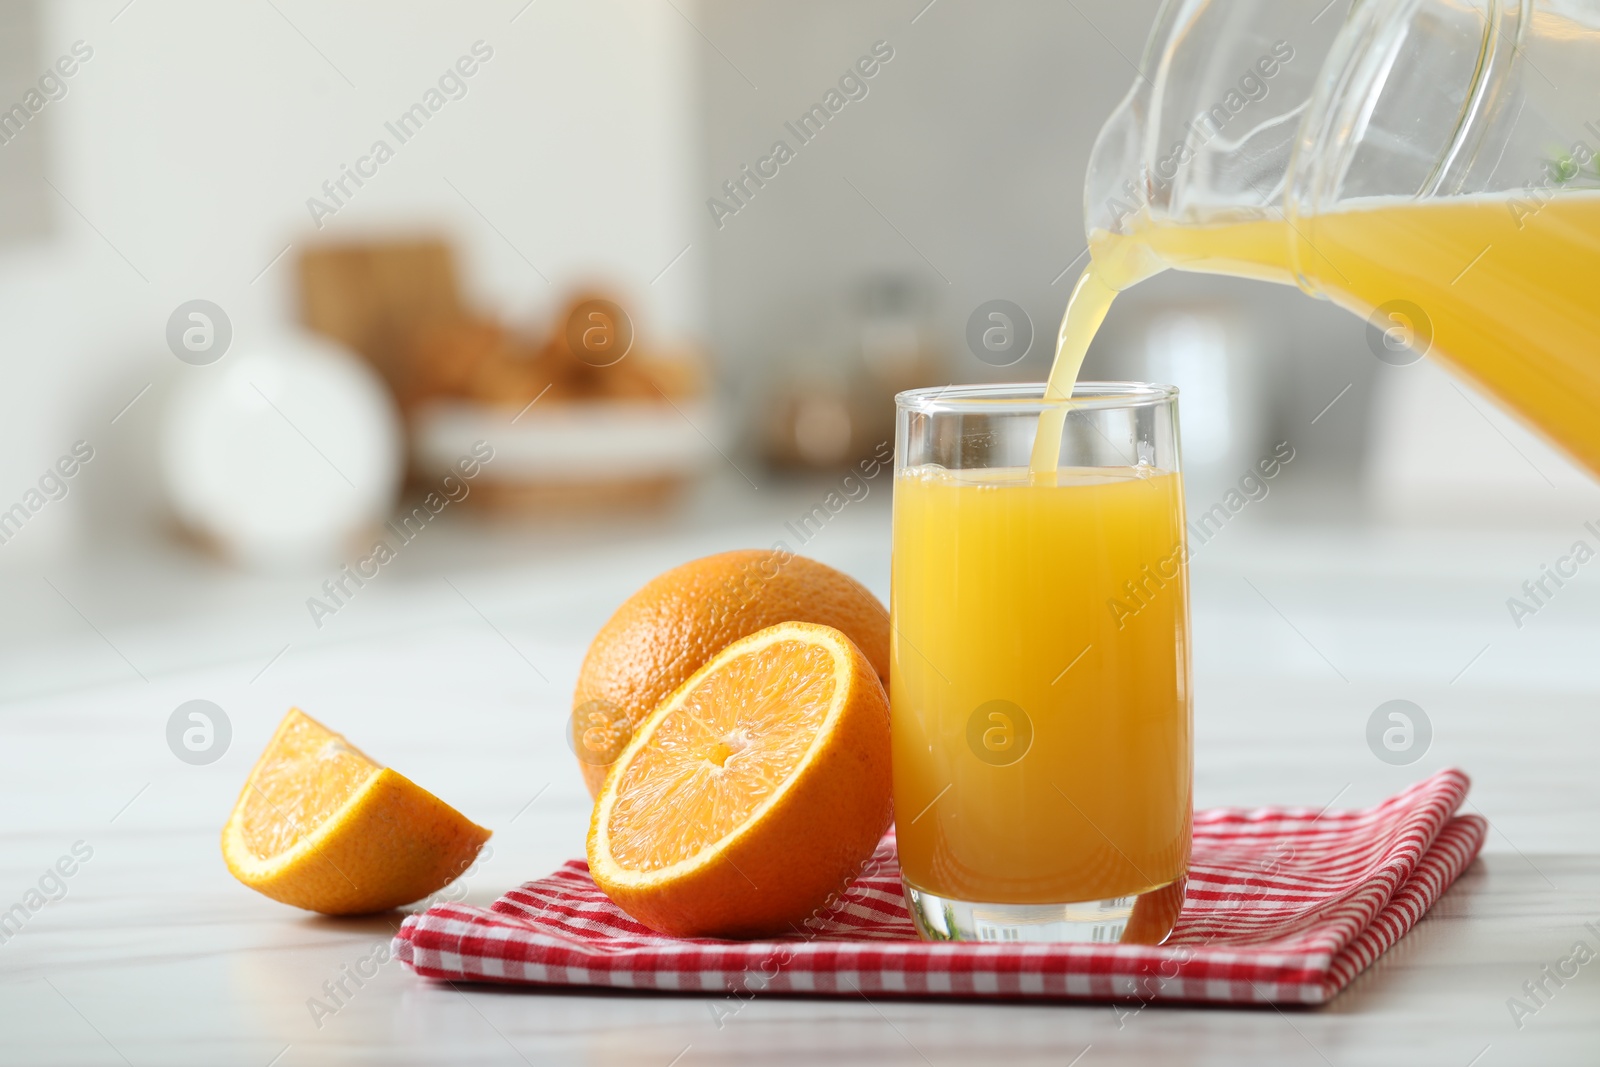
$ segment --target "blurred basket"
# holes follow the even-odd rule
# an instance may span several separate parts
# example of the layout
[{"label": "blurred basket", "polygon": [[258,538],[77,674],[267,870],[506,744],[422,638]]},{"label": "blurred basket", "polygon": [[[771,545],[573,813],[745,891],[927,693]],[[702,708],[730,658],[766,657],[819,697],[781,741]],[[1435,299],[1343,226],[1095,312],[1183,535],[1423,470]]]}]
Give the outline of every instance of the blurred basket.
[{"label": "blurred basket", "polygon": [[318,247],[306,250],[301,259],[302,306],[306,324],[353,347],[379,370],[408,418],[412,477],[422,489],[436,488],[481,441],[494,449],[493,459],[474,468],[469,494],[483,506],[547,513],[609,511],[659,506],[676,496],[704,467],[721,433],[714,409],[706,402],[705,361],[695,350],[668,351],[638,342],[629,312],[597,291],[577,294],[542,338],[469,310],[458,293],[453,257],[442,240],[413,240]]},{"label": "blurred basket", "polygon": [[479,442],[487,442],[494,454],[471,482],[471,499],[496,510],[577,513],[655,508],[670,502],[704,468],[721,431],[713,407],[701,400],[672,404],[644,401],[575,401],[523,409],[456,401],[435,401],[415,409],[411,423],[414,475],[425,483],[437,483]]}]

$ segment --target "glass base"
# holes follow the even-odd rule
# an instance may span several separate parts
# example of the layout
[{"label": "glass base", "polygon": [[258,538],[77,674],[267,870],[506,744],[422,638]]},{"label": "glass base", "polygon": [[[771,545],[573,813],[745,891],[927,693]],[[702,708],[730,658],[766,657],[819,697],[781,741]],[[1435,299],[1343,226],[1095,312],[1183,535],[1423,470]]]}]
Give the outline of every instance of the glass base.
[{"label": "glass base", "polygon": [[1160,944],[1170,936],[1181,907],[1186,875],[1141,894],[1091,901],[1042,904],[981,903],[941,897],[902,881],[909,912],[921,938],[933,941],[1030,942],[1105,944]]}]

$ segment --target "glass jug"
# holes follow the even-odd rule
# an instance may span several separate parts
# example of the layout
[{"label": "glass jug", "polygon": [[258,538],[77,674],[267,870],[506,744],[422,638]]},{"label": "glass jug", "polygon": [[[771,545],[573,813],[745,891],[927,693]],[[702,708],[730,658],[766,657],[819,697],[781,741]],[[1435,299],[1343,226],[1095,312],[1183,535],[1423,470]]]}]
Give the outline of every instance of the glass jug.
[{"label": "glass jug", "polygon": [[1092,154],[1085,187],[1086,228],[1096,269],[1117,290],[1168,267],[1290,282],[1367,318],[1386,343],[1432,352],[1536,426],[1594,473],[1600,474],[1600,302],[1592,284],[1600,272],[1600,0],[1167,0],[1151,33],[1138,80],[1103,128]]}]

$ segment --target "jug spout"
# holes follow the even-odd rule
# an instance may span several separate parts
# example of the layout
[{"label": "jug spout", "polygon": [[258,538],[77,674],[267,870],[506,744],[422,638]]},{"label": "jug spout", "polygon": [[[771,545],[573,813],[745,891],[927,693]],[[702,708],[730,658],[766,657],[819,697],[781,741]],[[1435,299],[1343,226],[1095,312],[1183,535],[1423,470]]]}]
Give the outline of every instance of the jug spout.
[{"label": "jug spout", "polygon": [[1319,71],[1339,34],[1339,0],[1319,14],[1321,4],[1291,0],[1167,0],[1151,32],[1135,83],[1105,124],[1091,154],[1085,185],[1085,222],[1092,248],[1099,234],[1128,235],[1147,218],[1172,223],[1200,223],[1212,218],[1270,214],[1281,210],[1303,118],[1317,83]]},{"label": "jug spout", "polygon": [[1115,241],[1113,237],[1131,237],[1151,210],[1153,173],[1140,154],[1149,101],[1148,83],[1140,81],[1132,88],[1102,128],[1092,149],[1084,191],[1084,209],[1088,244],[1102,278],[1114,288],[1120,290],[1163,269],[1163,265],[1150,246],[1139,241]]}]

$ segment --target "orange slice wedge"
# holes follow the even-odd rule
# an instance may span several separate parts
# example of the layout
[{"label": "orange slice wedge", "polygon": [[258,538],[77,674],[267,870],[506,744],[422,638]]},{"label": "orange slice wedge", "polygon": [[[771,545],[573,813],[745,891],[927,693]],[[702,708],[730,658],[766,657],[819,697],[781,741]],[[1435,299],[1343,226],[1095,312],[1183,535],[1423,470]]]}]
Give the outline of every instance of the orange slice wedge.
[{"label": "orange slice wedge", "polygon": [[222,833],[222,851],[229,870],[240,882],[278,901],[329,915],[374,913],[416,901],[444,887],[469,866],[490,833],[398,773],[377,764],[341,737],[297,709],[290,709],[251,773]]},{"label": "orange slice wedge", "polygon": [[888,699],[873,668],[849,638],[832,627],[790,621],[759,631],[724,648],[644,719],[604,780],[591,821],[587,855],[595,882],[628,914],[657,931],[679,936],[748,937],[794,932],[848,884],[868,860],[892,817]]}]

